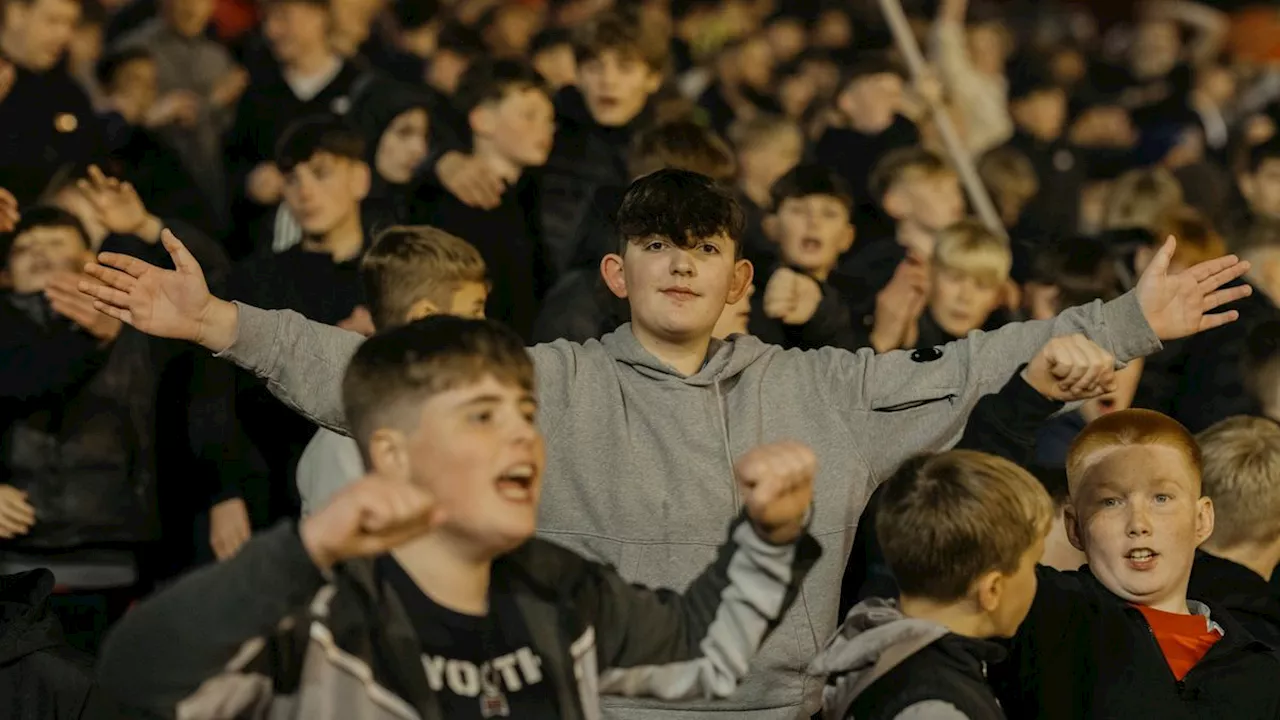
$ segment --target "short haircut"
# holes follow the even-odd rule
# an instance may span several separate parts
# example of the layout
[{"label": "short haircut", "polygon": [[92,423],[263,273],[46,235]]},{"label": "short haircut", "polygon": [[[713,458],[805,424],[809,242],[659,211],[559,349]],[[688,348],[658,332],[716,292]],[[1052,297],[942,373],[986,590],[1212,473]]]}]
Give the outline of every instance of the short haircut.
[{"label": "short haircut", "polygon": [[106,27],[111,14],[100,0],[75,0],[81,10],[77,23],[77,28],[98,27]]},{"label": "short haircut", "polygon": [[917,456],[905,462],[885,484],[876,517],[877,536],[886,561],[903,595],[947,603],[965,598],[976,580],[991,570],[1010,575],[1017,570],[1021,559],[1049,529],[1054,509],[1048,493],[1030,473],[1005,459],[973,451],[957,450]]},{"label": "short haircut", "polygon": [[577,62],[582,63],[596,59],[606,51],[613,51],[624,56],[632,56],[639,59],[654,72],[663,72],[669,59],[670,39],[666,32],[644,14],[619,8],[614,8],[599,13],[590,20],[577,28],[574,37],[574,49]]},{"label": "short haircut", "polygon": [[654,237],[664,238],[681,247],[692,247],[700,240],[720,235],[732,238],[735,248],[735,259],[742,256],[741,240],[745,225],[745,218],[742,210],[729,189],[704,175],[681,169],[663,169],[634,181],[625,194],[616,216],[616,223],[620,238],[619,252],[625,254],[627,246]]},{"label": "short haircut", "polygon": [[365,141],[358,130],[337,116],[326,114],[320,114],[302,118],[289,125],[275,147],[275,162],[281,173],[290,173],[297,165],[307,162],[320,153],[327,153],[339,157],[361,162],[365,161]]},{"label": "short haircut", "polygon": [[931,151],[918,146],[899,148],[886,153],[876,164],[869,178],[868,184],[873,197],[878,201],[882,201],[887,193],[898,184],[912,179],[946,173],[954,172],[942,157]]},{"label": "short haircut", "polygon": [[108,92],[113,91],[117,76],[124,67],[133,62],[154,62],[155,58],[149,49],[144,46],[133,46],[111,51],[103,55],[95,65],[94,74],[96,81]]},{"label": "short haircut", "polygon": [[528,54],[532,58],[542,52],[563,46],[568,46],[572,50],[573,40],[572,33],[562,28],[548,28],[539,32],[531,39]]},{"label": "short haircut", "polygon": [[1166,213],[1161,219],[1156,238],[1156,246],[1162,245],[1170,234],[1178,239],[1173,260],[1182,265],[1189,267],[1205,261],[1225,256],[1228,252],[1225,240],[1216,230],[1212,224],[1201,212],[1190,206],[1180,206]]},{"label": "short haircut", "polygon": [[1050,67],[1044,61],[1034,58],[1022,58],[1009,64],[1010,71],[1008,78],[1008,100],[1012,103],[1028,99],[1032,96],[1038,94],[1059,91],[1063,89],[1061,85],[1054,76]]},{"label": "short haircut", "polygon": [[1150,410],[1131,408],[1104,415],[1088,424],[1072,443],[1067,454],[1067,473],[1072,495],[1076,492],[1098,453],[1118,447],[1145,446],[1163,446],[1172,448],[1182,453],[1198,479],[1203,465],[1199,447],[1191,433],[1181,424],[1169,416]]},{"label": "short haircut", "polygon": [[772,208],[775,213],[786,200],[795,199],[818,195],[828,196],[838,200],[852,218],[854,203],[853,191],[848,182],[838,173],[827,166],[816,163],[804,163],[794,168],[777,180],[771,188],[771,198]]},{"label": "short haircut", "polygon": [[361,345],[347,368],[343,383],[343,398],[347,422],[364,458],[368,462],[368,443],[373,433],[380,428],[395,428],[410,431],[419,424],[422,403],[437,394],[475,383],[489,376],[529,391],[534,389],[533,365],[521,339],[515,332],[494,321],[465,319],[453,316],[437,315],[376,334]]},{"label": "short haircut", "polygon": [[889,74],[905,79],[906,75],[901,65],[893,60],[891,56],[883,52],[860,53],[858,60],[847,67],[842,74],[839,87],[842,92],[848,90],[852,84],[862,79],[873,76]]},{"label": "short haircut", "polygon": [[444,51],[468,60],[474,60],[485,55],[486,48],[482,37],[476,30],[456,22],[451,22],[442,27],[437,37],[437,52]]},{"label": "short haircut", "polygon": [[758,149],[776,140],[791,140],[802,150],[805,142],[803,130],[795,121],[781,115],[762,113],[736,121],[728,128],[727,137],[738,153]]},{"label": "short haircut", "polygon": [[1029,158],[1015,147],[1005,145],[984,153],[978,161],[977,168],[981,181],[998,203],[1004,198],[1030,199],[1039,192],[1039,180],[1034,167]]},{"label": "short haircut", "polygon": [[1214,532],[1206,543],[1212,548],[1227,549],[1251,542],[1269,542],[1280,533],[1280,424],[1268,419],[1246,416],[1235,416],[1221,421],[1200,433],[1197,438],[1203,458],[1203,493],[1213,501],[1215,514]]},{"label": "short haircut", "polygon": [[1248,174],[1254,174],[1267,162],[1273,160],[1280,160],[1280,135],[1267,141],[1250,148],[1248,152],[1245,169]]},{"label": "short haircut", "polygon": [[1012,252],[1008,241],[1003,237],[994,233],[981,222],[975,219],[965,219],[938,232],[932,262],[935,268],[950,270],[978,279],[985,283],[998,285],[1008,280],[1012,265]]},{"label": "short haircut", "polygon": [[551,92],[545,80],[526,61],[513,59],[486,60],[471,63],[460,79],[452,100],[454,106],[464,117],[477,107],[492,102],[499,102],[513,93],[534,90],[541,92],[550,98]]},{"label": "short haircut", "polygon": [[1165,214],[1183,203],[1183,195],[1181,185],[1172,173],[1162,167],[1127,171],[1113,183],[1103,223],[1105,229],[1119,229],[1137,227],[1157,232],[1161,220]]},{"label": "short haircut", "polygon": [[638,133],[633,140],[628,157],[628,167],[631,178],[640,177],[665,168],[677,168],[702,174],[722,183],[732,182],[736,172],[736,159],[727,144],[713,131],[691,121],[684,120],[664,123]]},{"label": "short haircut", "polygon": [[75,231],[87,249],[91,248],[89,236],[79,218],[73,214],[60,208],[48,205],[38,205],[23,210],[21,217],[11,232],[0,234],[0,265],[6,266],[15,241],[22,235],[33,230],[43,228],[66,228]]},{"label": "short haircut", "polygon": [[398,0],[392,4],[391,10],[398,26],[403,30],[416,30],[430,25],[438,20],[440,12],[440,4],[438,0]]},{"label": "short haircut", "polygon": [[413,305],[425,299],[442,308],[448,308],[460,285],[470,282],[486,283],[486,265],[480,253],[467,242],[438,228],[427,226],[393,226],[381,232],[361,260],[360,273],[375,327],[383,329],[402,324]]},{"label": "short haircut", "polygon": [[1038,248],[1032,261],[1029,282],[1057,288],[1059,309],[1087,304],[1096,300],[1110,301],[1120,296],[1123,292],[1116,258],[1107,244],[1097,239],[1082,236],[1068,239],[1057,239]]}]

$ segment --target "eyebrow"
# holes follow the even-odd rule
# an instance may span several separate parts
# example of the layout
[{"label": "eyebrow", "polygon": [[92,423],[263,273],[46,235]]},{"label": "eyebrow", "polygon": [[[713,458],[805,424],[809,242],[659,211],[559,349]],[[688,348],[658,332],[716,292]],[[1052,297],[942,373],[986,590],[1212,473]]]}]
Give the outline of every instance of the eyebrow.
[{"label": "eyebrow", "polygon": [[[489,404],[497,404],[503,402],[505,397],[495,394],[486,394],[471,399],[459,404],[458,407],[463,408]],[[516,400],[521,404],[533,404],[536,408],[537,404],[536,398],[529,394],[525,394]]]}]

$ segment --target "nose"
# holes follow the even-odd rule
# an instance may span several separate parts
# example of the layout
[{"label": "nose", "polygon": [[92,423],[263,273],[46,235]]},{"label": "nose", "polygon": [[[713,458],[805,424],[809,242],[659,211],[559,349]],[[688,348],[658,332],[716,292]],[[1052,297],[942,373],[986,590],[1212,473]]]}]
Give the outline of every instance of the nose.
[{"label": "nose", "polygon": [[1140,503],[1130,503],[1126,526],[1126,534],[1131,538],[1150,536],[1151,532],[1151,525],[1148,513],[1145,507]]},{"label": "nose", "polygon": [[684,276],[690,276],[694,275],[695,269],[695,265],[693,261],[691,252],[682,248],[675,248],[671,254],[670,265],[670,271],[673,275]]}]

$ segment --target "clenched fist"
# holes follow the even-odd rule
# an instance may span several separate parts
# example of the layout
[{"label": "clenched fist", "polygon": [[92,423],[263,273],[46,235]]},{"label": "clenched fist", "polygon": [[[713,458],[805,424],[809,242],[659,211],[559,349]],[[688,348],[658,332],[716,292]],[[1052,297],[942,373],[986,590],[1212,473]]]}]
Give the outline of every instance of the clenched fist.
[{"label": "clenched fist", "polygon": [[823,298],[822,288],[817,281],[810,277],[786,268],[779,268],[773,274],[766,285],[763,303],[765,315],[789,325],[803,325],[813,317]]},{"label": "clenched fist", "polygon": [[370,474],[335,494],[323,509],[300,522],[299,531],[305,548],[317,567],[325,571],[337,563],[353,558],[379,555],[428,532],[442,521],[443,514],[429,493],[406,482]]},{"label": "clenched fist", "polygon": [[816,457],[810,448],[798,442],[779,442],[754,448],[738,460],[735,466],[735,475],[747,513],[758,535],[767,542],[778,545],[792,543],[799,539],[805,528],[806,518],[813,496],[813,482],[817,465]]},{"label": "clenched fist", "polygon": [[1047,399],[1062,401],[1084,400],[1116,390],[1115,357],[1081,334],[1053,338],[1045,345],[1026,368],[1024,376],[1028,383]]}]

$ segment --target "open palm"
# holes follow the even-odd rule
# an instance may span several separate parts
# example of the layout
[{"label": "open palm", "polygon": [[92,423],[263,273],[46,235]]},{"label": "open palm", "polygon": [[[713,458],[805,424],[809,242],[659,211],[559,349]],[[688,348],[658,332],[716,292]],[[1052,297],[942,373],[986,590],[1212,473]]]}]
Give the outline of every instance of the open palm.
[{"label": "open palm", "polygon": [[1141,276],[1136,288],[1137,296],[1146,320],[1161,340],[1170,340],[1184,337],[1229,323],[1238,318],[1238,311],[1210,313],[1215,309],[1251,294],[1251,287],[1246,284],[1223,289],[1224,285],[1244,275],[1249,269],[1249,264],[1232,255],[1206,261],[1180,272],[1171,274],[1169,268],[1176,245],[1174,238],[1170,237]]},{"label": "open palm", "polygon": [[97,263],[86,265],[85,272],[103,284],[82,283],[80,289],[95,299],[95,308],[150,335],[199,342],[201,321],[213,299],[208,289],[202,269],[180,241],[167,229],[161,233],[161,241],[174,262],[175,270],[166,270],[130,256],[114,253],[100,253]]}]

